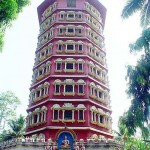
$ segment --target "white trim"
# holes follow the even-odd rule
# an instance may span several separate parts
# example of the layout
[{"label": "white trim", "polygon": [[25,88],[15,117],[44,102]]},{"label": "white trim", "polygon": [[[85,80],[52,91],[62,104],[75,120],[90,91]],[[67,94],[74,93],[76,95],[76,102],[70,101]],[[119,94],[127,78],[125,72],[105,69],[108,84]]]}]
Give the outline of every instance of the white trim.
[{"label": "white trim", "polygon": [[[64,21],[57,21],[56,23],[56,21],[52,24],[51,24],[49,28],[48,28],[44,31],[39,34],[38,37],[39,37],[45,33],[47,31],[55,24],[61,24],[59,23],[64,24],[85,24],[91,28],[97,33],[104,39],[104,35],[99,32],[97,32],[97,31],[92,25],[87,23],[87,21],[82,21],[83,22],[79,21],[81,22],[75,22],[77,21],[74,22],[66,20],[62,20]],[[105,31],[103,29],[103,25],[99,22],[102,26],[102,31]],[[40,24],[40,28],[41,26],[41,24],[45,22],[44,21]],[[83,20],[83,16],[82,15],[82,20]],[[49,16],[47,19],[50,18]],[[85,13],[85,15],[86,15],[86,14]],[[46,20],[45,19],[45,21],[46,21]]]},{"label": "white trim", "polygon": [[91,79],[92,80],[93,80],[98,84],[99,84],[103,87],[107,89],[109,91],[110,91],[109,87],[101,82],[99,81],[98,81],[89,75],[77,75],[79,76],[73,75],[49,75],[49,76],[40,81],[35,84],[31,85],[31,89],[32,88],[44,81],[50,77],[57,77],[55,78],[60,77],[64,78],[62,77],[67,78],[67,77],[71,78],[69,77],[74,78],[87,78],[87,77]]},{"label": "white trim", "polygon": [[[85,101],[89,102],[88,101],[92,103],[93,104],[97,105],[97,106],[107,110],[108,111],[112,112],[112,110],[106,107],[99,104],[98,105],[98,101],[97,103],[90,99],[70,99],[71,102],[78,102],[76,101],[83,102],[87,102]],[[45,103],[50,101],[59,102],[61,101],[68,102],[68,99],[47,99],[46,101],[42,102],[30,107],[31,108],[26,109],[29,110],[33,108],[37,107]]]},{"label": "white trim", "polygon": [[[111,136],[113,136],[113,134],[109,133],[96,129],[95,129],[91,127],[66,127],[73,130],[77,130],[75,129],[80,130],[89,130],[87,129],[94,131],[104,134]],[[60,126],[46,126],[48,127],[41,128],[33,131],[27,132],[24,134],[26,135],[34,133],[40,131],[47,129],[64,129],[64,127]]]},{"label": "white trim", "polygon": [[[105,66],[101,64],[97,61],[91,57],[87,54],[88,55],[73,55],[73,57],[80,57],[80,58],[84,57],[82,58],[87,57],[96,63],[97,65],[101,66],[101,68],[105,69],[107,72],[108,70],[107,66]],[[32,68],[34,69],[41,65],[42,64],[46,61],[50,59],[49,58],[53,57],[52,56],[56,57],[60,57],[60,55],[58,54],[54,55],[52,55],[47,58],[46,59],[35,66]],[[72,58],[72,55],[67,55],[63,54],[65,55],[61,55],[61,57],[67,57],[71,56]]]},{"label": "white trim", "polygon": [[49,44],[51,40],[52,41],[54,39],[66,39],[64,40],[69,39],[76,39],[80,40],[81,39],[90,41],[93,45],[99,49],[106,54],[106,51],[104,50],[100,47],[94,42],[85,36],[79,37],[73,37],[69,36],[71,37],[67,36],[63,37],[58,36],[54,36],[54,37],[50,39],[50,40],[45,43],[40,47],[38,48],[37,46],[36,52],[40,51],[40,49],[44,48],[44,47],[48,42]]}]

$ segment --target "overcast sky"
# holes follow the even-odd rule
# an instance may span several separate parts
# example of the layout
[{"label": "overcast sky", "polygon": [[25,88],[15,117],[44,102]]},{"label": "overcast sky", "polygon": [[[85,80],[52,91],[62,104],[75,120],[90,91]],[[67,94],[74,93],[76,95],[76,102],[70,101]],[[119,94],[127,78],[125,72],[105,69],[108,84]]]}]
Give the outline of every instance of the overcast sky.
[{"label": "overcast sky", "polygon": [[[44,0],[32,0],[32,4],[24,9],[22,13],[18,17],[17,21],[14,21],[12,27],[7,30],[4,49],[2,54],[0,54],[0,66],[1,70],[0,79],[0,91],[5,91],[10,90],[14,92],[20,99],[22,103],[20,107],[18,108],[17,113],[26,115],[26,111],[28,103],[29,95],[29,89],[31,82],[32,74],[32,70],[34,62],[35,55],[35,51],[37,44],[37,38],[39,33],[39,29],[37,13],[37,6]],[[135,56],[131,55],[128,47],[129,43],[134,41],[140,34],[140,30],[138,16],[134,16],[129,19],[124,21],[120,16],[122,8],[124,4],[124,0],[114,0],[116,1],[108,0],[99,0],[104,4],[107,9],[107,16],[105,26],[105,41],[107,52],[107,62],[109,71],[108,78],[109,76],[110,88],[111,103],[113,114],[112,112],[113,122],[113,128],[117,129],[116,128],[118,119],[121,114],[126,110],[127,110],[130,104],[130,101],[125,93],[125,91],[127,88],[125,80],[126,70],[125,66],[129,64],[135,64]]]}]

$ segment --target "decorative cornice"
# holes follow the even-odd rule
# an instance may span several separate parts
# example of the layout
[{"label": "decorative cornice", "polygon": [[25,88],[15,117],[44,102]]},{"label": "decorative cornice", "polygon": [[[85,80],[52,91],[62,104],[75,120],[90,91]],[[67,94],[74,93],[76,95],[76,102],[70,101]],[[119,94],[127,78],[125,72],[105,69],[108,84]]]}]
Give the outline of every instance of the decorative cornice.
[{"label": "decorative cornice", "polygon": [[64,78],[68,78],[66,77],[71,78],[69,77],[76,78],[87,78],[88,77],[89,78],[98,84],[99,84],[108,90],[109,90],[109,88],[101,82],[99,81],[98,81],[92,77],[88,75],[77,75],[79,76],[75,75],[58,75],[54,74],[56,75],[50,75],[46,77],[42,80],[32,85],[31,85],[30,89],[31,89],[36,86],[43,82],[44,81],[51,77],[58,78],[59,77]]},{"label": "decorative cornice", "polygon": [[[95,129],[91,127],[71,127],[67,126],[68,129],[77,130],[90,130],[101,133],[102,134],[109,135],[107,136],[112,136],[113,138],[113,134],[106,132],[96,129]],[[46,127],[42,127],[44,128],[37,129],[33,131],[26,132],[25,134],[27,137],[28,134],[32,134],[43,130],[50,129],[64,129],[64,127],[60,126],[48,126]]]},{"label": "decorative cornice", "polygon": [[101,33],[97,32],[97,30],[92,26],[85,21],[83,22],[84,21],[80,22],[82,21],[78,22],[64,21],[58,21],[56,22],[49,26],[51,27],[47,28],[44,32],[43,32],[38,35],[38,38],[48,31],[52,26],[53,26],[57,24],[62,24],[60,25],[65,24],[85,24],[95,31],[96,33],[104,39],[104,37]]},{"label": "decorative cornice", "polygon": [[52,38],[41,46],[42,47],[37,48],[36,53],[42,49],[48,42],[49,44],[51,40],[52,41],[54,39],[66,39],[64,40],[69,39],[76,39],[81,40],[79,39],[84,40],[88,40],[89,41],[96,47],[106,54],[105,50],[102,49],[105,49],[98,46],[98,45],[88,38],[86,36],[82,37],[78,36],[80,37],[73,37],[67,36],[63,37],[59,36],[61,37],[58,36],[56,36]]},{"label": "decorative cornice", "polygon": [[[95,102],[91,99],[70,99],[71,102],[79,102],[77,101],[82,102],[89,102],[102,108],[110,112],[112,112],[112,110],[111,109],[100,104],[98,103],[100,102]],[[27,111],[34,108],[44,104],[50,101],[53,102],[51,101],[56,102],[64,101],[62,102],[68,102],[68,99],[48,99],[40,103],[36,104],[35,105],[30,107],[29,105],[29,109],[28,107]]]}]

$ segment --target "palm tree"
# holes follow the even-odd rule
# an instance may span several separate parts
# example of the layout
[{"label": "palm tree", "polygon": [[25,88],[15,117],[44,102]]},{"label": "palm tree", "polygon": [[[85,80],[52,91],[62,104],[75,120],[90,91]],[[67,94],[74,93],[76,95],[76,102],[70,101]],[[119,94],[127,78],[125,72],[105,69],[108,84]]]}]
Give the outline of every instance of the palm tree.
[{"label": "palm tree", "polygon": [[150,51],[150,42],[149,44],[150,40],[150,28],[146,28],[148,29],[144,29],[141,34],[141,36],[135,41],[136,42],[129,45],[131,52],[136,52],[144,50],[145,54],[148,54]]},{"label": "palm tree", "polygon": [[2,141],[9,140],[14,138],[18,138],[23,136],[25,132],[25,118],[21,115],[20,114],[19,118],[18,118],[14,120],[10,120],[8,124],[8,125],[10,129],[8,130],[4,130],[0,135],[0,140]]},{"label": "palm tree", "polygon": [[122,19],[123,17],[124,19],[129,17],[133,15],[136,12],[140,11],[141,17],[141,26],[145,28],[146,27],[150,24],[150,0],[127,0],[126,4],[123,9],[122,13],[121,17],[122,15]]}]

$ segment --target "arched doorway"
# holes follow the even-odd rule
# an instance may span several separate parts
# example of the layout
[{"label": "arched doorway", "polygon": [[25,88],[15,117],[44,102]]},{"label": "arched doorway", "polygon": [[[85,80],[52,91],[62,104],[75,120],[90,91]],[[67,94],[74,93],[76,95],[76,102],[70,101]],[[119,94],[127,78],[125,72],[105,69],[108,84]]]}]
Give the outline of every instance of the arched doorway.
[{"label": "arched doorway", "polygon": [[59,133],[57,139],[58,145],[58,149],[61,150],[65,149],[69,150],[73,150],[74,138],[74,137],[71,132],[67,131],[62,131],[61,133],[60,131],[60,135]]}]

